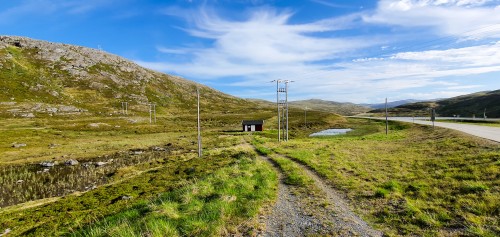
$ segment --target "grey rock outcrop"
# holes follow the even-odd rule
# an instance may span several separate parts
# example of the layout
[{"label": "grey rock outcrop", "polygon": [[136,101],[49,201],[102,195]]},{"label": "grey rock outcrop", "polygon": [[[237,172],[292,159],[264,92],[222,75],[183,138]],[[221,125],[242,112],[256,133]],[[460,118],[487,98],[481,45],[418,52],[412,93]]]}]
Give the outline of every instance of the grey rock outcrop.
[{"label": "grey rock outcrop", "polygon": [[44,161],[39,164],[39,165],[43,167],[51,167],[55,166],[55,162],[45,161]]},{"label": "grey rock outcrop", "polygon": [[80,163],[76,160],[72,159],[65,161],[65,165],[72,166],[79,164]]},{"label": "grey rock outcrop", "polygon": [[15,143],[17,142],[13,143],[11,147],[16,148],[26,147],[28,145],[24,143]]}]

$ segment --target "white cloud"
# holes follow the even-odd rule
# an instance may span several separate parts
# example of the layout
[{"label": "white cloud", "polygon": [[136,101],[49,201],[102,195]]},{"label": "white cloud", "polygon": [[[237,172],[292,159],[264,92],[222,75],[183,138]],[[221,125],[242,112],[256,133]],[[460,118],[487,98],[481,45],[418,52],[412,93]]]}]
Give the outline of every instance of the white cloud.
[{"label": "white cloud", "polygon": [[30,17],[37,16],[51,16],[55,14],[83,14],[100,8],[114,6],[117,4],[122,4],[126,1],[110,0],[89,0],[85,1],[73,0],[25,0],[17,5],[0,11],[0,22],[3,23],[13,22],[17,19],[28,16]]},{"label": "white cloud", "polygon": [[[158,47],[158,51],[170,54],[184,54],[192,59],[185,63],[137,61],[143,66],[192,78],[216,80],[222,78],[236,78],[234,82],[223,85],[239,88],[238,96],[253,97],[260,95],[272,97],[273,92],[262,92],[262,88],[268,87],[272,91],[272,86],[269,81],[277,78],[296,80],[289,86],[292,92],[291,99],[321,98],[341,101],[364,102],[403,91],[416,91],[411,93],[405,92],[398,99],[416,98],[421,99],[455,96],[481,87],[480,83],[469,85],[448,81],[444,78],[450,77],[454,78],[500,71],[500,42],[484,43],[477,42],[475,46],[464,46],[448,49],[393,53],[388,55],[363,54],[363,50],[368,48],[380,50],[385,54],[396,49],[390,43],[396,42],[401,38],[392,36],[390,40],[362,34],[350,38],[328,37],[321,33],[353,28],[364,24],[360,19],[371,24],[384,25],[396,25],[410,29],[426,26],[423,30],[443,31],[444,35],[453,34],[459,31],[460,24],[464,24],[466,30],[474,25],[482,30],[471,31],[462,37],[483,37],[495,38],[497,28],[486,24],[499,21],[498,29],[500,33],[500,14],[492,15],[498,8],[491,7],[492,1],[437,0],[433,1],[394,1],[382,0],[375,11],[370,14],[364,12],[302,24],[289,24],[293,12],[278,12],[269,8],[259,9],[242,21],[234,21],[222,18],[213,12],[203,10],[196,14],[189,14],[191,27],[183,30],[192,36],[209,40],[210,46],[206,48],[184,48]],[[441,92],[419,93],[424,88],[433,88]],[[354,55],[368,55],[353,59]]]},{"label": "white cloud", "polygon": [[419,52],[408,52],[398,53],[390,58],[394,59],[420,61],[431,61],[435,63],[440,63],[442,67],[446,65],[465,67],[475,66],[476,67],[481,66],[500,65],[500,41],[493,44],[474,46],[454,49],[440,50],[434,50]]},{"label": "white cloud", "polygon": [[368,23],[392,25],[409,28],[416,27],[431,27],[436,35],[450,35],[468,38],[480,39],[483,38],[498,38],[500,35],[500,8],[498,8],[499,1],[493,0],[488,1],[486,0],[381,0],[378,4],[377,8],[373,13],[364,15],[363,20]]},{"label": "white cloud", "polygon": [[367,41],[361,38],[342,38],[320,37],[314,36],[315,33],[331,32],[345,27],[356,17],[350,16],[342,17],[338,19],[330,19],[304,24],[288,24],[289,19],[293,14],[289,12],[278,12],[267,8],[254,11],[246,21],[233,21],[222,19],[214,13],[204,9],[197,14],[191,14],[190,21],[194,22],[194,28],[184,29],[193,36],[213,40],[212,46],[204,49],[173,48],[159,47],[159,51],[167,53],[185,53],[192,54],[192,62],[185,64],[139,62],[143,65],[164,71],[168,71],[200,78],[226,77],[230,76],[272,74],[297,71],[293,68],[303,68],[305,64],[309,64],[341,57],[345,54],[377,43],[377,40]]}]

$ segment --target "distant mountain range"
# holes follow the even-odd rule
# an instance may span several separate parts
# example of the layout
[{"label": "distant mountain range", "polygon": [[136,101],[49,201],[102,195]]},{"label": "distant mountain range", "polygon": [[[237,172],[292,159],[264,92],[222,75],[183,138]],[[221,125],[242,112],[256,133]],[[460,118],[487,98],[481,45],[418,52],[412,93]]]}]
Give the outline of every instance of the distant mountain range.
[{"label": "distant mountain range", "polygon": [[[290,101],[289,104],[290,108],[304,110],[319,111],[333,113],[341,115],[354,115],[366,112],[372,109],[365,106],[358,105],[353,103],[345,103],[339,102],[329,101],[318,99],[310,99],[308,100]],[[262,107],[266,107],[267,108],[276,106],[276,103],[265,100],[259,99],[246,99],[249,101],[257,104]]]},{"label": "distant mountain range", "polygon": [[370,110],[370,108],[366,106],[359,105],[352,103],[345,103],[315,99],[306,100],[296,101],[290,102],[290,106],[292,107],[304,109],[307,108],[313,110],[317,110],[321,111],[330,112],[342,115],[353,115],[366,112]]},{"label": "distant mountain range", "polygon": [[[405,100],[401,100],[389,102],[387,103],[387,107],[390,108],[395,107],[406,104],[418,102],[420,102],[423,100],[407,99]],[[378,109],[385,108],[385,103],[381,103],[377,104],[360,104],[358,105],[364,106],[375,109]]]}]

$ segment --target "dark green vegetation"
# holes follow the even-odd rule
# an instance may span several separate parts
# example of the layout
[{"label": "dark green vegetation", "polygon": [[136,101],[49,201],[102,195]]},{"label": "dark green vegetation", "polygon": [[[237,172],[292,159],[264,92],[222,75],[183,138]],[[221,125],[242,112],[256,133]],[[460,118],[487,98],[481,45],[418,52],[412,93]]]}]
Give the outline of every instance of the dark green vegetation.
[{"label": "dark green vegetation", "polygon": [[500,148],[498,144],[468,136],[449,130],[394,122],[390,124],[391,130],[389,136],[385,136],[383,122],[351,119],[343,125],[356,129],[352,133],[331,137],[299,138],[279,145],[272,139],[261,137],[255,138],[262,152],[271,155],[276,152],[310,167],[327,180],[335,187],[345,192],[355,210],[367,220],[389,235],[488,236],[500,236]]},{"label": "dark green vegetation", "polygon": [[[420,102],[407,104],[398,106],[389,110],[391,116],[430,116],[430,108],[435,108],[437,115],[444,117],[452,117],[456,116],[465,117],[471,117],[475,116],[478,118],[482,118],[486,108],[486,116],[489,118],[500,118],[500,104],[498,103],[500,100],[500,90],[481,92],[431,102]],[[382,113],[383,109],[375,110],[369,112],[373,113]]]}]

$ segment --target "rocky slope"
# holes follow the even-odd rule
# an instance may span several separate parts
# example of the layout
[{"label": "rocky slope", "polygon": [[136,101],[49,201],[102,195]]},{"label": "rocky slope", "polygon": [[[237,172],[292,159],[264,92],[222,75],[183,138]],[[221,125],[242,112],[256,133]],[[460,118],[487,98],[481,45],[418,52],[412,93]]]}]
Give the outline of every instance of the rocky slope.
[{"label": "rocky slope", "polygon": [[207,110],[223,111],[232,107],[241,107],[248,102],[222,93],[208,87],[177,77],[149,70],[123,58],[99,50],[77,46],[30,39],[25,37],[7,36],[0,36],[0,106],[0,116],[22,116],[27,117],[73,113],[102,114],[117,113],[121,110],[122,102],[128,102],[129,111],[139,113],[148,111],[150,103],[156,103],[159,107],[166,108],[162,112],[168,112],[191,110],[195,104],[196,92],[198,86],[204,98],[202,102]]}]

